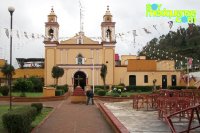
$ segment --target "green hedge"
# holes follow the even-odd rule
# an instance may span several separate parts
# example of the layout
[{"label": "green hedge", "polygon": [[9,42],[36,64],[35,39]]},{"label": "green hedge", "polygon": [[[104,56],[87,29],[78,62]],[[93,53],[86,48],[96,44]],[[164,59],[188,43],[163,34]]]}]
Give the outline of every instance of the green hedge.
[{"label": "green hedge", "polygon": [[168,86],[168,89],[176,90],[189,89],[197,89],[197,87],[193,86],[188,86],[190,87],[184,86]]},{"label": "green hedge", "polygon": [[55,96],[60,96],[64,94],[64,90],[55,90]]},{"label": "green hedge", "polygon": [[3,115],[2,118],[4,128],[6,128],[7,129],[9,133],[29,133],[31,129],[31,124],[34,119],[35,119],[37,112],[36,108],[34,107],[29,106],[26,106],[19,108],[8,112]]},{"label": "green hedge", "polygon": [[37,111],[37,114],[40,114],[43,108],[43,104],[41,103],[33,103],[32,102],[31,107],[35,107]]},{"label": "green hedge", "polygon": [[106,95],[106,91],[102,89],[101,89],[97,91],[97,95],[101,96],[105,96]]},{"label": "green hedge", "polygon": [[7,86],[0,86],[0,93],[4,96],[8,96],[9,92],[9,87]]},{"label": "green hedge", "polygon": [[[136,86],[130,85],[132,86],[126,86],[127,91],[141,92],[148,92],[152,91],[153,87],[154,86]],[[158,85],[157,87],[159,87]]]},{"label": "green hedge", "polygon": [[94,88],[94,92],[96,95],[99,90],[104,90],[100,88]]},{"label": "green hedge", "polygon": [[56,89],[60,90],[64,90],[62,91],[66,92],[68,91],[68,85],[66,84],[64,85],[58,85]]},{"label": "green hedge", "polygon": [[[104,86],[102,85],[97,85],[93,87],[96,88],[104,89]],[[109,85],[106,85],[106,90],[109,90]],[[92,86],[91,87],[92,89]]]},{"label": "green hedge", "polygon": [[118,93],[111,93],[111,96],[116,97],[120,97],[120,94]]}]

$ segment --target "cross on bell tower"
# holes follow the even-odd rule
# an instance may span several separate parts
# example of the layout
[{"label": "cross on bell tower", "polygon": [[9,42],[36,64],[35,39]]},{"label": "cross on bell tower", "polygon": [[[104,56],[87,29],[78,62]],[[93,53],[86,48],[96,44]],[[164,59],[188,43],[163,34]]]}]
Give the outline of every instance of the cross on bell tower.
[{"label": "cross on bell tower", "polygon": [[112,17],[111,13],[109,9],[109,6],[107,6],[107,9],[105,15],[103,17],[103,22],[101,23],[102,37],[102,42],[108,42],[114,44],[116,43],[115,30],[115,22],[112,21]]},{"label": "cross on bell tower", "polygon": [[58,39],[59,35],[58,37],[59,31],[59,25],[57,21],[57,16],[54,11],[53,7],[52,6],[50,14],[48,15],[48,19],[46,23],[45,21],[45,40],[43,41],[58,41]]}]

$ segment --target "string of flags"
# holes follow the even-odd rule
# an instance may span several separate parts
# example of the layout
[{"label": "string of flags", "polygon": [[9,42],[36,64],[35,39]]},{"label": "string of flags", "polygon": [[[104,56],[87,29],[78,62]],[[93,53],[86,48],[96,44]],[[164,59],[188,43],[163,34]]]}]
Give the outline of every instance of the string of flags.
[{"label": "string of flags", "polygon": [[[148,26],[141,28],[139,28],[125,32],[115,34],[115,37],[119,39],[120,39],[125,42],[125,41],[129,43],[130,42],[136,47],[136,44],[139,45],[141,44],[136,43],[136,37],[144,37],[146,35],[152,35],[154,34],[153,30],[154,30],[160,35],[161,35],[159,31],[162,27],[158,27],[159,25],[157,24],[158,25],[153,24],[155,25]],[[25,31],[15,30],[15,28],[12,32],[12,36],[16,36],[19,39],[44,39],[49,38],[51,39],[50,37],[35,33],[30,33]],[[2,30],[6,31],[4,32],[8,39],[10,36],[11,31],[7,28],[2,28],[0,27],[1,32]],[[185,29],[180,27],[178,31],[181,35],[185,34],[186,30]],[[169,31],[173,26],[173,21],[170,21],[166,23],[169,25]],[[189,24],[189,27],[191,31],[190,34],[192,34],[192,29],[193,31],[194,24]],[[61,37],[57,39],[60,40],[66,40],[72,37]],[[90,38],[96,40],[100,40],[104,38],[100,37],[90,37]],[[0,31],[0,37],[1,35],[2,31],[1,33]],[[56,39],[55,36],[53,39]],[[133,41],[130,41],[131,39]],[[81,7],[82,9],[82,6]],[[162,26],[163,24],[161,25]],[[77,37],[78,39],[78,36]],[[130,38],[131,37],[133,38]]]},{"label": "string of flags", "polygon": [[178,68],[183,68],[183,66],[187,66],[188,63],[190,68],[191,68],[194,61],[195,62],[198,64],[200,63],[200,60],[198,59],[193,58],[184,56],[174,53],[168,51],[160,50],[159,48],[153,47],[144,47],[144,49],[148,52],[144,52],[144,54],[152,59],[161,60],[160,57],[164,58],[168,60],[174,60],[177,66],[175,67]]},{"label": "string of flags", "polygon": [[[45,35],[34,33],[30,33],[23,31],[20,32],[20,30],[14,30],[12,31],[14,36],[15,34],[17,37],[18,38],[22,38],[24,37],[28,39],[41,38],[49,38],[44,36]],[[142,29],[144,32],[144,33],[148,34],[152,34],[151,29],[150,31],[151,27],[152,26],[148,26],[146,27],[140,28],[133,30],[123,33],[118,33],[116,34],[116,38],[121,38],[121,37],[131,33],[133,34],[134,38],[139,35],[136,34],[136,31],[138,31]],[[6,35],[8,39],[11,32],[8,28],[2,28],[6,31],[5,32]],[[171,29],[173,25],[173,21],[169,21],[168,24],[169,24],[169,28]],[[158,32],[159,32],[157,26],[158,25],[152,25],[154,29]],[[92,37],[90,38],[97,39],[103,39],[100,37]],[[82,7],[82,5],[80,5],[81,10],[83,10]],[[62,38],[58,38],[60,39],[64,39],[64,37],[60,37]]]}]

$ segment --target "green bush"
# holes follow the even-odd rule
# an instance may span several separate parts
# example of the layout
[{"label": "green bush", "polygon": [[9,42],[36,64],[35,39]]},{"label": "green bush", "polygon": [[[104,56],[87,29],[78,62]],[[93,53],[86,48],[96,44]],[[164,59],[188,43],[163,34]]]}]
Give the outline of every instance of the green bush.
[{"label": "green bush", "polygon": [[68,91],[68,85],[66,84],[64,85],[58,85],[56,89],[60,90],[64,90],[62,91],[66,92]]},{"label": "green bush", "polygon": [[116,97],[120,97],[120,94],[118,93],[112,93],[111,96]]},{"label": "green bush", "polygon": [[154,86],[136,86],[130,85],[132,86],[126,86],[127,91],[141,92],[148,92],[152,91],[153,87]]},{"label": "green bush", "polygon": [[39,78],[34,76],[27,79],[33,83],[33,87],[32,91],[37,92],[42,92],[43,90],[44,83],[42,78]]},{"label": "green bush", "polygon": [[55,90],[55,96],[60,96],[64,94],[64,91],[62,90]]},{"label": "green bush", "polygon": [[9,87],[7,86],[1,86],[0,89],[0,93],[4,96],[8,96],[9,92]]},{"label": "green bush", "polygon": [[121,96],[122,97],[128,97],[127,94],[122,93]]},{"label": "green bush", "polygon": [[33,91],[33,84],[30,80],[22,78],[17,79],[14,83],[13,88],[15,91],[21,91],[22,93],[29,92]]},{"label": "green bush", "polygon": [[[97,85],[93,87],[96,88],[104,89],[104,86],[102,85]],[[109,90],[109,85],[106,85],[106,90]],[[91,87],[92,89],[92,86]]]},{"label": "green bush", "polygon": [[104,90],[100,88],[94,88],[94,92],[96,95],[99,90]]},{"label": "green bush", "polygon": [[97,95],[101,96],[105,96],[106,95],[106,91],[101,89],[97,91]]},{"label": "green bush", "polygon": [[29,133],[31,129],[31,124],[32,122],[35,118],[37,113],[36,108],[29,106],[25,106],[20,108],[19,108],[8,112],[3,115],[2,118],[4,128],[6,128],[7,129],[9,133]]},{"label": "green bush", "polygon": [[37,114],[41,113],[41,112],[43,108],[43,104],[41,103],[33,103],[32,102],[31,107],[35,107],[37,111]]},{"label": "green bush", "polygon": [[197,89],[197,87],[193,86],[188,86],[190,87],[184,86],[168,86],[168,89],[176,90],[189,89]]}]

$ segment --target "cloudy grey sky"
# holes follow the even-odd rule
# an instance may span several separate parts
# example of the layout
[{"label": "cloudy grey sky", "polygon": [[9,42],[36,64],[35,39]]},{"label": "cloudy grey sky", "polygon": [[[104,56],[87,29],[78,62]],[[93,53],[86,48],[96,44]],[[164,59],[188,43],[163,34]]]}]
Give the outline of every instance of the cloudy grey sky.
[{"label": "cloudy grey sky", "polygon": [[[137,54],[137,51],[143,47],[146,43],[148,41],[154,37],[157,37],[163,34],[165,34],[170,30],[168,24],[169,18],[165,18],[157,17],[150,18],[145,16],[146,8],[146,4],[151,3],[162,4],[163,8],[174,10],[182,10],[180,9],[189,10],[197,10],[197,24],[200,24],[200,0],[80,0],[82,4],[83,8],[83,13],[84,31],[86,36],[93,37],[101,37],[101,30],[100,25],[102,21],[106,10],[106,6],[109,5],[110,6],[110,10],[113,16],[113,19],[116,23],[116,33],[126,34],[117,38],[116,52],[120,54]],[[14,29],[19,31],[19,33],[26,32],[29,34],[44,34],[44,24],[47,20],[47,16],[50,12],[51,6],[53,6],[56,14],[58,17],[58,21],[60,25],[60,37],[71,37],[78,33],[80,29],[79,20],[80,19],[79,12],[80,11],[79,0],[1,0],[0,9],[0,58],[9,59],[9,40],[5,34],[5,28],[9,28],[10,24],[10,15],[8,11],[8,6],[14,6],[15,8],[13,26]],[[23,36],[20,36],[20,39],[14,36],[13,47],[13,56],[20,58],[44,57],[44,44],[42,43],[43,39],[41,38],[37,39],[33,39],[30,37],[28,39]],[[179,23],[174,23],[174,24],[171,30],[175,30],[181,26],[186,28],[187,24]],[[134,38],[131,31],[136,30],[137,36],[134,44],[133,39]],[[146,34],[142,28],[146,28],[152,32],[152,34]],[[156,25],[157,31],[153,28],[153,25]],[[16,61],[15,64],[16,67]]]}]

